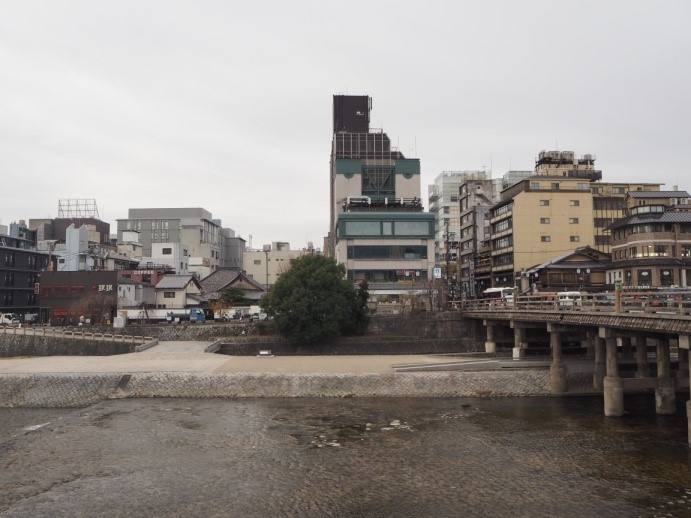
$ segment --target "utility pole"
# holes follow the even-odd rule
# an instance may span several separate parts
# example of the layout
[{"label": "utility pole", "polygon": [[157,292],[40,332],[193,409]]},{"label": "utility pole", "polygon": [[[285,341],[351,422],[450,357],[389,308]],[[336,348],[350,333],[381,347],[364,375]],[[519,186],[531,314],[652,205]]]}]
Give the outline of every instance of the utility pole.
[{"label": "utility pole", "polygon": [[453,234],[449,232],[449,224],[448,219],[445,223],[445,240],[446,278],[446,285],[449,296],[450,294],[453,298],[453,288],[450,281],[450,260],[451,256],[450,245],[450,239]]}]

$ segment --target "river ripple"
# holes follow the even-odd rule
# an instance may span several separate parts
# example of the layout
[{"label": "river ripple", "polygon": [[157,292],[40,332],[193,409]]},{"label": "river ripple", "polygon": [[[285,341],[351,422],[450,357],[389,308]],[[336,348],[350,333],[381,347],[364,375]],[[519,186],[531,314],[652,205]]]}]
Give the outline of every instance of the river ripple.
[{"label": "river ripple", "polygon": [[604,418],[601,397],[495,399],[447,398],[326,399],[138,399],[112,400],[79,410],[34,410],[0,409],[0,516],[12,516],[510,516],[691,516],[691,456],[686,440],[686,419],[681,401],[677,417],[655,417],[653,397],[626,396],[627,415],[622,418]]}]

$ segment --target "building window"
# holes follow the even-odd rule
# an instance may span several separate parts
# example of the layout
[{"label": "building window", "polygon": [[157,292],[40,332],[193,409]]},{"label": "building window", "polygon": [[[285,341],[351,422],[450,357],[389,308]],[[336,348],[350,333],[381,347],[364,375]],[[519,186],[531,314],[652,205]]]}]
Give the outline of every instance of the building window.
[{"label": "building window", "polygon": [[253,262],[254,265],[261,265],[261,260],[259,259],[255,259]]},{"label": "building window", "polygon": [[580,201],[578,200],[570,200],[570,206],[580,206]]},{"label": "building window", "polygon": [[570,242],[578,242],[580,241],[580,237],[577,235],[571,235],[570,238]]},{"label": "building window", "polygon": [[647,269],[643,270],[638,270],[638,281],[637,286],[652,286],[652,279],[651,270]]},{"label": "building window", "polygon": [[551,237],[549,236],[541,236],[541,242],[549,242],[551,241]]},{"label": "building window", "polygon": [[533,190],[539,190],[540,186],[540,183],[536,181],[531,181],[530,184],[530,189]]},{"label": "building window", "polygon": [[587,191],[591,190],[590,189],[590,184],[588,183],[578,183],[577,186],[578,190]]},{"label": "building window", "polygon": [[551,185],[551,190],[559,190],[560,186],[561,185],[557,182],[552,182]]},{"label": "building window", "polygon": [[579,222],[579,218],[569,218],[569,224],[578,224]]},{"label": "building window", "polygon": [[550,224],[550,218],[548,217],[543,217],[545,218],[540,218],[540,223],[543,224]]},{"label": "building window", "polygon": [[539,201],[539,205],[542,206],[548,206],[550,205],[550,201],[545,199],[543,199]]},{"label": "building window", "polygon": [[625,194],[625,188],[623,187],[613,187],[612,189],[612,193],[615,194]]},{"label": "building window", "polygon": [[163,248],[162,250],[162,254],[165,255],[172,255],[172,248]]},{"label": "building window", "polygon": [[164,291],[164,298],[168,299],[171,298],[175,298],[175,292],[169,291]]},{"label": "building window", "polygon": [[665,287],[669,287],[674,285],[674,276],[672,270],[666,270],[664,269],[660,271],[660,284]]}]

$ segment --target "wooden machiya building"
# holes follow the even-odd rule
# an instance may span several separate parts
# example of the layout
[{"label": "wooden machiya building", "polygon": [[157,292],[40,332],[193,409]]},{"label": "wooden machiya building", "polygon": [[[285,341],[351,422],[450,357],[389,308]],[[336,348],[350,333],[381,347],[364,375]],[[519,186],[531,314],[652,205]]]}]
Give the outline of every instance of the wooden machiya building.
[{"label": "wooden machiya building", "polygon": [[610,225],[612,240],[612,263],[607,272],[608,282],[612,283],[617,279],[621,279],[624,287],[635,288],[650,288],[687,287],[691,281],[691,195],[685,191],[637,191],[628,193],[626,201],[628,216]]},{"label": "wooden machiya building", "polygon": [[58,272],[52,271],[43,273],[41,280],[40,291],[41,302],[43,306],[48,308],[50,325],[76,325],[81,322],[95,324],[110,324],[117,311],[117,297],[118,271],[90,271]]}]

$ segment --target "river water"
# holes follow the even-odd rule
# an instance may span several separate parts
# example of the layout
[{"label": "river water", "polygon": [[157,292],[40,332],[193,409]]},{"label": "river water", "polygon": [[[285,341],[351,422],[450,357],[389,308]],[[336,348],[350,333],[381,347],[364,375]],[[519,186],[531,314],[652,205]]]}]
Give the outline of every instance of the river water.
[{"label": "river water", "polygon": [[85,409],[55,410],[0,409],[0,516],[305,516],[309,517],[410,516],[691,516],[691,460],[683,401],[676,417],[656,417],[652,396],[626,396],[627,414],[621,418],[604,418],[601,397],[484,399],[461,398],[315,399],[127,399],[106,401]]}]

